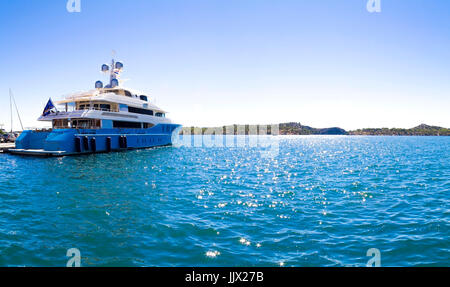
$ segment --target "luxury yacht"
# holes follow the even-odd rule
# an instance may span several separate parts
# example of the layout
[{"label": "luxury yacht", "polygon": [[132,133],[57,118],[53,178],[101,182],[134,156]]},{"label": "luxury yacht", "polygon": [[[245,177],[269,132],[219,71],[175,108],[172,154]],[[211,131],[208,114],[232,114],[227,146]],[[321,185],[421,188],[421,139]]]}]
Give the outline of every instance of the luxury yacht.
[{"label": "luxury yacht", "polygon": [[43,113],[38,120],[52,122],[52,130],[25,130],[16,141],[16,149],[11,149],[9,153],[28,155],[55,156],[61,156],[144,148],[172,145],[172,136],[177,134],[182,126],[173,123],[166,116],[167,112],[151,103],[150,99],[147,95],[120,86],[118,78],[123,69],[123,63],[112,60],[110,65],[104,64],[101,69],[105,73],[109,73],[109,84],[104,87],[102,81],[97,81],[93,90],[70,95],[57,102],[55,106],[50,98]]}]

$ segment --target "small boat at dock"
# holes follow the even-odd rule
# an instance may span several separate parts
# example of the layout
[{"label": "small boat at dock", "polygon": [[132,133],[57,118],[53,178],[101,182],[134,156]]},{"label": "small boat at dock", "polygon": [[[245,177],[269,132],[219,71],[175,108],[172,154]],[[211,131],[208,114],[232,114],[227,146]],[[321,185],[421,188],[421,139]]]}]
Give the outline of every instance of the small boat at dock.
[{"label": "small boat at dock", "polygon": [[0,143],[0,153],[6,153],[10,151],[8,150],[15,148],[15,144],[13,143]]}]

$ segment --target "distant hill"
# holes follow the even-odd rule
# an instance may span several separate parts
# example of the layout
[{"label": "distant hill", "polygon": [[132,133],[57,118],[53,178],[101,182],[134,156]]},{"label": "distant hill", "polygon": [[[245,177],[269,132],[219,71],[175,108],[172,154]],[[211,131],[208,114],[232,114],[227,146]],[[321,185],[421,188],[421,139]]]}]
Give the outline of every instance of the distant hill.
[{"label": "distant hill", "polygon": [[388,135],[411,136],[450,136],[450,129],[436,126],[431,126],[424,124],[418,126],[410,129],[392,128],[393,129],[385,128],[374,128],[360,129],[353,131],[349,132],[350,135]]},{"label": "distant hill", "polygon": [[348,133],[345,130],[337,127],[318,129],[320,128],[315,128],[308,126],[301,125],[300,123],[290,122],[292,123],[281,123],[279,126],[281,136],[282,135],[345,135]]},{"label": "distant hill", "polygon": [[[416,127],[409,129],[391,128],[393,129],[383,128],[372,128],[360,129],[352,131],[347,131],[339,127],[323,128],[315,128],[303,125],[301,123],[292,122],[288,123],[283,123],[279,124],[279,134],[282,135],[375,135],[420,136],[450,136],[450,129],[422,124]],[[231,126],[227,126],[207,128],[189,127],[183,127],[183,132],[194,134],[227,134],[227,130],[229,134],[236,134],[257,135],[261,127],[261,134],[271,134],[271,125],[233,125]]]},{"label": "distant hill", "polygon": [[[183,131],[194,134],[211,134],[215,133],[220,134],[227,134],[227,131],[232,131],[231,134],[236,134],[257,135],[258,133],[265,134],[271,134],[271,125],[234,125],[232,126],[227,126],[207,128],[189,127],[183,127]],[[320,129],[307,126],[304,126],[299,123],[293,123],[285,123],[279,124],[279,134],[282,135],[346,135],[347,133],[345,130],[337,127]],[[259,129],[263,129],[265,130],[260,132]]]}]

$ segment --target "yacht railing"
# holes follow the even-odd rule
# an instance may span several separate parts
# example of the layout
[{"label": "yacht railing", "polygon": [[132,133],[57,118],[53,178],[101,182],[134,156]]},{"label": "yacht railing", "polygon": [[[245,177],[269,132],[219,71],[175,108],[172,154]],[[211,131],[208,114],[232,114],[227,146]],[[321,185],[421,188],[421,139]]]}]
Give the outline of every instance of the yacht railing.
[{"label": "yacht railing", "polygon": [[40,116],[43,118],[57,118],[63,116],[80,116],[86,111],[90,111],[90,110],[94,111],[111,112],[119,112],[119,110],[117,109],[108,109],[92,107],[86,107],[82,109],[71,109],[67,111],[63,110],[57,111],[58,112],[53,112],[45,116]]},{"label": "yacht railing", "polygon": [[102,108],[90,107],[86,107],[84,108],[75,110],[75,111],[79,111],[92,110],[99,111],[114,112],[118,112],[118,110],[116,109],[106,109]]},{"label": "yacht railing", "polygon": [[98,95],[98,91],[84,91],[80,92],[77,92],[63,95],[62,97],[66,99],[76,99],[86,97],[94,96]]},{"label": "yacht railing", "polygon": [[92,90],[88,91],[84,91],[67,94],[63,95],[62,97],[67,100],[74,100],[82,98],[88,98],[97,96],[102,95],[112,94],[113,95],[120,95],[118,91],[112,90]]}]

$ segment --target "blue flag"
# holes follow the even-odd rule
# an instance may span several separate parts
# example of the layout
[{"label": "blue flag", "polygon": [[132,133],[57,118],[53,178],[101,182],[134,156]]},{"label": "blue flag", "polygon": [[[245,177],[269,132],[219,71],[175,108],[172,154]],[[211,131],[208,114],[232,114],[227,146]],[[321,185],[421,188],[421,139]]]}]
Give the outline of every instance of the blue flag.
[{"label": "blue flag", "polygon": [[51,99],[52,98],[50,98],[46,106],[45,107],[42,115],[45,116],[49,115],[52,111],[54,108],[56,111],[56,108],[53,103]]}]

